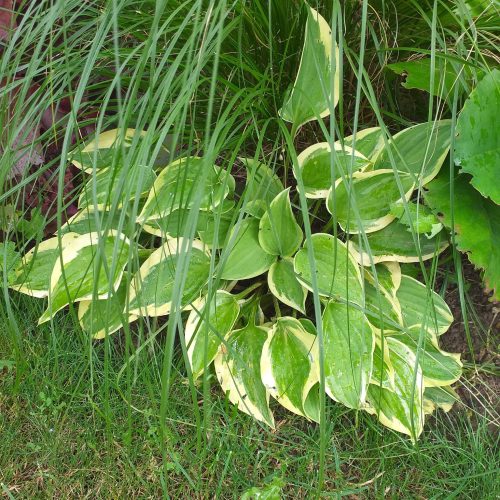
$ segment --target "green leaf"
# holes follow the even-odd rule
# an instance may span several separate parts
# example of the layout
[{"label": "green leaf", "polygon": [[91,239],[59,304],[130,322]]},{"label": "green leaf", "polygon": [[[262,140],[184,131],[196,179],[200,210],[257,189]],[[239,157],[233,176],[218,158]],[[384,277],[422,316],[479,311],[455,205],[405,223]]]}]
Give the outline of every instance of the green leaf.
[{"label": "green leaf", "polygon": [[16,281],[16,274],[15,270],[21,258],[19,254],[16,250],[14,242],[6,241],[8,242],[0,242],[0,280],[4,281],[2,280],[5,275],[7,283],[12,284]]},{"label": "green leaf", "polygon": [[265,164],[250,158],[239,157],[246,168],[246,183],[244,192],[241,197],[246,201],[245,211],[254,217],[261,218],[273,199],[285,189],[278,175],[270,168]]},{"label": "green leaf", "polygon": [[446,412],[450,411],[454,404],[461,399],[451,386],[444,386],[442,387],[426,387],[424,391],[424,404],[428,404],[428,409],[425,413],[432,413],[437,408],[439,408]]},{"label": "green leaf", "polygon": [[370,162],[374,162],[384,146],[383,133],[381,127],[373,127],[357,131],[355,136],[351,135],[344,138],[344,144],[354,149],[366,157]]},{"label": "green leaf", "polygon": [[491,198],[496,204],[500,204],[500,187],[499,176],[500,154],[500,142],[498,136],[498,118],[500,114],[500,70],[495,69],[483,78],[467,99],[457,121],[457,137],[455,143],[454,158],[456,164],[462,166],[461,171],[473,175],[471,183],[483,196]]},{"label": "green leaf", "polygon": [[261,375],[263,383],[271,395],[282,405],[293,413],[304,416],[319,423],[319,406],[313,409],[312,413],[307,413],[312,409],[308,407],[306,412],[305,402],[309,393],[319,380],[319,354],[317,337],[308,333],[297,319],[290,317],[283,317],[276,320],[263,347],[261,361]]},{"label": "green leaf", "polygon": [[91,209],[83,209],[78,212],[65,223],[59,230],[61,235],[64,235],[71,232],[81,235],[92,232],[103,232],[107,230],[117,230],[127,235],[128,218],[124,216],[122,224],[120,221],[122,214],[118,212],[111,216],[109,212],[101,211],[95,211]]},{"label": "green leaf", "polygon": [[268,329],[256,326],[251,322],[242,329],[231,332],[226,338],[226,342],[220,346],[219,351],[214,361],[216,374],[222,389],[227,394],[230,401],[242,411],[274,428],[274,419],[269,407],[269,393],[262,382],[261,377],[260,361],[263,347],[268,335]]},{"label": "green leaf", "polygon": [[207,295],[195,303],[185,325],[185,339],[188,350],[188,356],[195,381],[213,361],[224,338],[233,328],[240,313],[240,307],[235,297],[223,290],[218,290],[207,305]]},{"label": "green leaf", "polygon": [[448,330],[453,321],[453,316],[448,306],[441,296],[427,287],[422,283],[411,277],[403,275],[401,279],[401,284],[396,294],[398,300],[401,306],[403,321],[403,325],[408,328],[417,325],[421,325],[435,338]]},{"label": "green leaf", "polygon": [[216,249],[222,248],[226,245],[231,230],[237,217],[234,209],[235,201],[226,199],[222,204],[217,207],[212,211],[200,211],[198,215],[197,231],[199,237],[209,248]]},{"label": "green leaf", "polygon": [[[49,293],[52,272],[61,252],[58,238],[54,237],[41,242],[36,246],[25,254],[18,263],[15,272],[15,276],[10,284],[11,288],[19,292],[39,298],[43,298],[48,297]],[[62,236],[62,244],[63,248],[71,244],[80,235],[73,233],[68,233]]]},{"label": "green leaf", "polygon": [[478,268],[484,270],[483,278],[487,290],[493,290],[493,300],[500,301],[500,206],[485,198],[469,184],[469,176],[459,175],[454,179],[453,196],[453,206],[450,202],[451,190],[448,175],[444,173],[428,185],[428,191],[425,196],[426,201],[441,220],[446,227],[451,229],[452,223],[452,206],[456,245],[459,250],[466,253],[470,261]]},{"label": "green leaf", "polygon": [[366,172],[353,173],[352,178],[339,179],[331,190],[327,200],[328,211],[333,215],[343,230],[353,234],[362,232],[369,233],[378,231],[391,223],[395,219],[390,210],[391,204],[403,198],[408,201],[414,189],[414,181],[409,174],[398,172],[399,179],[403,190],[403,196],[400,192],[394,171],[389,169]]},{"label": "green leaf", "polygon": [[57,312],[69,304],[85,300],[98,300],[107,299],[112,292],[117,290],[130,257],[130,241],[123,234],[111,231],[105,235],[97,233],[89,233],[73,238],[69,238],[72,233],[67,234],[68,240],[64,240],[60,258],[56,258],[50,279],[49,298],[48,307],[39,320],[39,324],[49,321]]},{"label": "green leaf", "polygon": [[318,294],[326,297],[337,298],[363,305],[364,296],[361,278],[358,266],[347,247],[343,242],[331,235],[320,233],[312,235],[309,241],[305,242],[303,247],[296,255],[294,259],[294,269],[299,279],[309,291],[313,291],[312,271],[307,248],[311,243],[316,269],[316,277]]},{"label": "green leaf", "polygon": [[[348,176],[355,172],[364,170],[371,165],[369,160],[359,152],[355,151],[348,146],[343,147],[339,144],[335,142],[333,154],[329,142],[320,143],[314,144],[300,153],[297,159],[301,177],[304,184],[305,192],[305,197],[317,199],[327,198],[330,189],[341,176],[341,175]],[[298,173],[294,170],[295,177],[298,178]]]},{"label": "green leaf", "polygon": [[462,373],[462,364],[460,360],[460,354],[455,354],[442,351],[432,340],[428,338],[426,329],[423,326],[417,325],[396,336],[397,340],[406,345],[414,354],[419,363],[424,379],[425,387],[448,385],[457,381],[460,377]]},{"label": "green leaf", "polygon": [[[410,173],[424,185],[434,178],[438,173],[449,151],[451,140],[451,120],[430,121],[405,129],[394,135],[387,145],[380,152],[374,165],[374,170],[393,168],[399,171]],[[391,164],[391,153],[395,164]]]},{"label": "green leaf", "polygon": [[367,411],[376,415],[382,424],[398,432],[411,436],[414,442],[422,432],[424,423],[424,416],[422,400],[423,396],[423,377],[413,352],[406,346],[394,338],[387,338],[386,341],[388,345],[390,354],[390,361],[394,368],[394,390],[389,390],[371,383],[368,390],[368,400],[371,406]]},{"label": "green leaf", "polygon": [[[451,63],[442,58],[436,58],[434,62],[434,68],[431,65],[432,61],[430,57],[415,60],[398,62],[387,65],[389,69],[400,75],[406,76],[405,80],[402,84],[403,87],[409,89],[417,89],[425,91],[439,97],[444,97],[449,96],[456,83],[459,83],[458,75]],[[434,83],[432,90],[431,87],[431,76],[434,69]],[[460,69],[465,72],[470,73],[467,67],[460,65]]]},{"label": "green leaf", "polygon": [[269,288],[275,297],[285,304],[305,314],[305,303],[307,295],[307,291],[298,280],[294,270],[293,261],[291,258],[284,258],[273,263],[269,270],[268,277],[268,284]]},{"label": "green leaf", "polygon": [[392,215],[399,219],[398,222],[407,226],[409,232],[415,232],[421,234],[426,234],[428,238],[431,238],[441,231],[443,227],[442,225],[428,207],[414,202],[404,202],[400,201],[391,204],[390,210]]},{"label": "green leaf", "polygon": [[383,286],[385,290],[389,292],[394,298],[401,283],[401,278],[402,274],[400,264],[394,261],[388,261],[375,265],[375,272],[372,268],[368,269],[364,269],[365,278],[374,286],[378,283]]},{"label": "green leaf", "polygon": [[[282,119],[292,123],[294,131],[307,122],[320,118],[324,118],[330,115],[330,109],[335,107],[339,99],[340,79],[340,74],[338,70],[339,54],[337,46],[332,37],[331,29],[325,19],[314,9],[307,5],[308,15],[305,32],[305,39],[300,63],[297,76],[292,89],[279,112]],[[334,72],[332,89],[332,72]]]},{"label": "green leaf", "polygon": [[137,197],[142,197],[148,194],[156,179],[156,175],[151,166],[145,165],[129,165],[128,168],[121,166],[102,168],[84,184],[78,202],[79,209],[91,207],[95,210],[105,210],[114,205],[117,209],[126,205]]},{"label": "green leaf", "polygon": [[[201,294],[208,280],[210,269],[210,256],[201,242],[197,239],[190,242],[183,238],[167,238],[164,244],[153,252],[143,264],[132,280],[129,291],[129,309],[127,313],[138,316],[160,316],[169,314],[174,305],[172,301],[177,292],[180,309],[187,309]],[[183,285],[181,295],[179,291],[180,285]],[[179,265],[183,271],[178,273]],[[181,282],[184,276],[184,283]]]},{"label": "green leaf", "polygon": [[322,321],[323,327],[325,386],[327,394],[334,399],[351,408],[358,409],[364,406],[369,382],[371,378],[373,363],[373,354],[375,346],[375,336],[369,323],[361,311],[348,305],[331,301],[327,304],[324,310]]},{"label": "green leaf", "polygon": [[123,321],[126,317],[128,322],[134,321],[137,317],[133,316],[128,317],[123,313],[125,306],[127,288],[123,283],[116,293],[111,293],[107,299],[103,300],[93,300],[83,301],[79,302],[78,315],[79,322],[83,330],[95,339],[102,339],[123,327]]},{"label": "green leaf", "polygon": [[227,259],[221,272],[221,278],[227,280],[235,280],[251,278],[262,274],[267,271],[276,259],[276,257],[264,251],[259,244],[259,220],[255,218],[250,217],[243,220],[232,229],[229,241],[230,251]]},{"label": "green leaf", "polygon": [[385,339],[376,339],[373,357],[373,368],[370,383],[391,391],[394,391],[394,368],[391,362],[389,349]]},{"label": "green leaf", "polygon": [[396,221],[393,222],[379,231],[366,235],[367,246],[364,238],[353,239],[349,240],[350,248],[354,257],[359,264],[369,266],[372,262],[376,264],[382,262],[395,261],[403,263],[419,262],[421,258],[423,261],[431,259],[446,249],[448,242],[445,232],[443,230],[432,238],[428,238],[424,236],[415,235],[417,247],[412,234],[408,232],[404,226]]},{"label": "green leaf", "polygon": [[260,221],[258,238],[261,247],[269,254],[284,257],[293,255],[299,247],[303,238],[303,233],[294,216],[289,197],[290,187],[276,196],[265,213]]},{"label": "green leaf", "polygon": [[402,320],[401,307],[397,298],[379,282],[378,285],[370,283],[369,280],[365,280],[365,301],[366,315],[370,323],[376,328],[381,331],[392,330],[402,326]]},{"label": "green leaf", "polygon": [[270,483],[262,487],[254,487],[250,488],[243,493],[240,500],[282,500],[282,490],[285,485],[284,480],[277,476],[275,476]]},{"label": "green leaf", "polygon": [[201,210],[210,210],[221,204],[230,192],[234,190],[235,180],[230,174],[220,167],[208,164],[204,158],[198,157],[183,157],[172,162],[159,173],[139,217],[138,222],[152,221],[168,215],[180,208],[190,209],[194,204],[199,197]]}]

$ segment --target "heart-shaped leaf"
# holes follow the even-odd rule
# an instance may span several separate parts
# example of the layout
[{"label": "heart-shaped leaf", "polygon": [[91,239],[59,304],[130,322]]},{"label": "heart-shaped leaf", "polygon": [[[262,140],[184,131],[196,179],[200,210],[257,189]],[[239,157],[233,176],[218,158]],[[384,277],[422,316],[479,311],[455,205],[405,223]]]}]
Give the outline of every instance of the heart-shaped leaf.
[{"label": "heart-shaped leaf", "polygon": [[275,297],[285,304],[305,314],[305,303],[307,295],[307,291],[298,280],[294,270],[293,260],[289,257],[275,261],[270,268],[268,274],[268,284],[269,288]]},{"label": "heart-shaped leaf", "polygon": [[297,223],[291,207],[289,193],[290,187],[276,196],[265,213],[260,221],[259,228],[259,242],[261,247],[269,254],[284,257],[293,255],[297,250],[302,242],[303,234],[301,228]]}]

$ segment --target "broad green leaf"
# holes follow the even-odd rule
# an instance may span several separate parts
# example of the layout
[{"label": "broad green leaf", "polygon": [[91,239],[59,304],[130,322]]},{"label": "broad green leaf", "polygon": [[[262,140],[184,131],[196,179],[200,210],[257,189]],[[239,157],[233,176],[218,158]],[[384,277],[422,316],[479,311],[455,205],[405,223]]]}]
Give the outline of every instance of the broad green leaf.
[{"label": "broad green leaf", "polygon": [[316,336],[317,335],[317,331],[315,326],[313,322],[307,318],[299,318],[299,321],[304,329],[309,333],[312,335]]},{"label": "broad green leaf", "polygon": [[259,228],[259,242],[261,247],[269,254],[284,257],[293,255],[297,250],[302,242],[303,234],[300,227],[297,223],[294,215],[292,209],[289,195],[290,187],[280,193],[272,202],[260,221]]},{"label": "broad green leaf", "polygon": [[150,221],[166,216],[179,208],[190,209],[199,198],[201,210],[210,210],[221,204],[230,192],[234,190],[234,179],[230,174],[220,167],[208,164],[204,158],[198,157],[184,157],[176,160],[162,170],[155,181],[141,213],[138,218],[139,222]]},{"label": "broad green leaf", "polygon": [[392,215],[398,218],[398,222],[407,226],[409,232],[424,233],[430,239],[442,230],[443,226],[429,208],[423,205],[412,202],[404,202],[400,201],[392,204],[390,210]]},{"label": "broad green leaf", "polygon": [[269,393],[262,382],[260,363],[263,346],[267,339],[268,332],[266,328],[256,326],[251,322],[242,329],[231,332],[226,338],[226,342],[220,346],[219,351],[214,361],[216,374],[222,389],[227,394],[230,401],[242,411],[274,428],[274,419],[269,407]]},{"label": "broad green leaf", "polygon": [[379,340],[376,340],[373,355],[373,368],[370,383],[376,385],[380,386],[385,389],[393,391],[394,389],[394,368],[391,362],[389,348],[384,338]]},{"label": "broad green leaf", "polygon": [[441,387],[426,387],[424,391],[424,404],[427,403],[428,407],[425,413],[432,413],[437,408],[439,408],[446,412],[450,411],[454,404],[461,399],[451,386],[443,386]]},{"label": "broad green leaf", "polygon": [[398,289],[401,283],[401,276],[402,276],[400,264],[397,262],[388,261],[375,265],[375,271],[372,268],[364,269],[364,276],[372,285],[377,286],[377,282],[379,284],[393,296],[395,297]]},{"label": "broad green leaf", "polygon": [[124,217],[122,224],[120,220],[122,214],[118,212],[111,216],[109,212],[103,211],[95,211],[91,209],[83,209],[78,212],[65,223],[60,229],[60,234],[64,235],[70,232],[80,234],[80,235],[92,232],[103,232],[110,229],[117,230],[127,235],[128,218]]},{"label": "broad green leaf", "polygon": [[80,301],[78,309],[78,316],[79,322],[83,330],[95,339],[102,339],[122,328],[124,319],[129,322],[133,321],[137,318],[133,316],[127,318],[123,311],[125,307],[127,288],[123,283],[116,293],[111,293],[107,299],[103,300],[96,300]]},{"label": "broad green leaf", "polygon": [[285,304],[305,314],[305,303],[307,295],[307,291],[298,280],[294,270],[293,260],[289,257],[275,261],[270,268],[268,274],[268,284],[269,288],[275,297]]},{"label": "broad green leaf", "polygon": [[[57,237],[53,237],[42,242],[26,253],[17,264],[14,278],[10,284],[10,288],[31,296],[39,298],[47,298],[49,294],[51,275],[56,262],[60,257],[59,241]],[[80,235],[73,233],[67,233],[61,237],[63,248],[71,244]]]},{"label": "broad green leaf", "polygon": [[[130,259],[130,241],[122,234],[115,231],[109,231],[106,235],[97,233],[83,234],[64,242],[60,258],[56,258],[50,278],[49,298],[48,307],[39,320],[39,324],[49,321],[57,312],[69,304],[85,300],[98,300],[107,299],[112,291],[116,291],[121,281],[124,269]],[[73,233],[68,233],[68,237]]]},{"label": "broad green leaf", "polygon": [[224,337],[232,330],[238,318],[240,307],[235,297],[223,290],[218,290],[213,298],[207,303],[207,295],[195,303],[185,325],[185,339],[188,350],[188,355],[194,380],[196,380],[212,362],[215,357]]},{"label": "broad green leaf", "polygon": [[[432,61],[430,57],[415,60],[405,61],[390,64],[386,66],[399,75],[404,75],[406,78],[402,85],[406,89],[417,89],[425,91],[439,97],[445,97],[449,96],[456,83],[459,83],[459,75],[450,62],[442,58],[435,58],[434,67],[431,65]],[[466,66],[460,65],[460,70],[468,74],[471,73]],[[431,75],[434,70],[434,84],[431,90]]]},{"label": "broad green leaf", "polygon": [[373,354],[375,346],[375,337],[371,327],[365,316],[360,310],[348,305],[332,301],[327,304],[324,310],[322,319],[323,329],[325,388],[328,395],[334,399],[351,408],[358,409],[364,407],[368,385],[371,379],[373,364]]},{"label": "broad green leaf", "polygon": [[450,202],[451,194],[451,187],[449,181],[449,173],[444,173],[431,183],[425,196],[426,201],[440,218],[445,226],[450,229],[452,224],[452,206],[453,211],[455,238],[456,245],[459,250],[466,253],[469,259],[475,267],[484,270],[483,279],[487,290],[494,290],[492,299],[500,301],[500,206],[485,198],[471,186],[467,175],[459,175],[454,179],[453,196],[453,206]]},{"label": "broad green leaf", "polygon": [[419,363],[424,379],[426,387],[449,385],[457,381],[460,377],[462,373],[462,364],[460,360],[460,354],[455,354],[442,351],[426,334],[426,330],[417,325],[394,337],[399,341],[407,346],[414,354]]},{"label": "broad green leaf", "polygon": [[104,132],[91,140],[83,144],[76,147],[68,156],[69,161],[78,168],[88,173],[92,172],[93,168],[99,169],[107,167],[111,165],[117,149],[123,148],[128,149],[131,145],[135,135],[138,140],[146,135],[146,131],[142,131],[128,128],[130,129],[115,129]]},{"label": "broad green leaf", "polygon": [[16,269],[21,260],[21,257],[18,252],[17,253],[14,242],[8,241],[6,242],[0,242],[0,283],[3,283],[5,277],[7,283],[11,284],[17,281]]},{"label": "broad green leaf", "polygon": [[163,238],[171,237],[173,238],[182,236],[186,234],[188,218],[190,214],[190,210],[181,208],[179,208],[163,216],[153,219],[151,219],[141,224],[141,228],[144,232]]},{"label": "broad green leaf", "polygon": [[371,383],[368,389],[368,400],[371,406],[366,411],[376,415],[382,424],[396,431],[410,436],[414,442],[422,432],[424,423],[423,398],[424,385],[421,370],[412,351],[406,346],[394,338],[387,338],[391,363],[394,369],[394,390],[389,390]]},{"label": "broad green leaf", "polygon": [[383,331],[396,329],[402,326],[402,320],[401,307],[397,298],[379,282],[378,285],[370,283],[369,280],[365,280],[365,299],[366,317],[373,326],[379,330]]},{"label": "broad green leaf", "polygon": [[[343,147],[339,144],[335,142],[333,153],[328,142],[314,144],[300,153],[297,160],[305,190],[305,196],[309,198],[319,199],[327,197],[330,189],[341,176],[351,175],[352,173],[365,170],[370,164],[369,160],[359,152],[355,151],[347,145]],[[294,171],[296,179],[299,175]]]},{"label": "broad green leaf", "polygon": [[197,232],[199,237],[209,248],[216,249],[222,248],[227,243],[229,236],[231,230],[237,217],[234,209],[235,201],[226,199],[222,204],[217,207],[212,211],[200,211],[198,215]]},{"label": "broad green leaf", "polygon": [[384,146],[383,133],[381,127],[373,127],[357,131],[355,136],[352,135],[344,138],[344,144],[352,148],[366,157],[370,162],[374,162]]},{"label": "broad green leaf", "polygon": [[404,225],[400,224],[395,220],[387,226],[379,231],[366,235],[367,247],[364,238],[359,237],[349,240],[350,248],[354,257],[359,264],[367,266],[383,262],[394,261],[402,263],[409,263],[423,261],[431,259],[446,249],[448,245],[447,235],[442,231],[432,238],[420,235],[415,235],[416,245],[412,234],[407,231]]},{"label": "broad green leaf", "polygon": [[409,200],[414,188],[414,181],[409,174],[397,172],[403,191],[403,195],[400,191],[394,171],[389,169],[366,172],[353,173],[352,178],[338,179],[335,185],[330,191],[327,201],[327,208],[344,231],[354,234],[362,232],[367,233],[378,231],[391,223],[395,219],[391,212],[391,204],[401,199]]},{"label": "broad green leaf", "polygon": [[239,157],[246,168],[246,179],[245,190],[241,197],[246,201],[245,211],[255,217],[261,218],[273,199],[285,189],[278,175],[270,168],[266,164],[250,158]]},{"label": "broad green leaf", "polygon": [[136,198],[148,194],[156,178],[156,175],[151,166],[133,165],[126,167],[109,167],[100,169],[96,174],[94,179],[92,175],[83,186],[78,202],[79,209],[91,207],[97,210],[104,210],[109,209],[113,205],[120,208]]},{"label": "broad green leaf", "polygon": [[306,409],[305,403],[310,391],[317,383],[319,379],[319,353],[317,337],[308,333],[297,319],[290,317],[283,317],[276,320],[263,347],[261,361],[261,375],[263,383],[271,395],[282,405],[293,413],[304,416],[319,423],[319,407]]},{"label": "broad green leaf", "polygon": [[498,133],[498,121],[500,113],[500,70],[494,69],[482,79],[466,101],[457,121],[457,137],[455,143],[454,158],[456,164],[461,166],[461,171],[473,175],[471,183],[483,196],[488,197],[498,205],[500,201],[500,184],[499,179],[500,157],[500,141]]},{"label": "broad green leaf", "polygon": [[279,112],[282,119],[292,123],[295,130],[307,122],[320,118],[324,118],[330,115],[330,110],[335,107],[339,99],[340,79],[340,74],[338,70],[339,56],[337,45],[333,39],[330,27],[324,18],[314,9],[307,5],[308,15],[305,32],[305,39],[300,63],[296,79],[291,90]]},{"label": "broad green leaf", "polygon": [[308,248],[311,243],[316,269],[316,278],[318,294],[322,296],[341,299],[363,305],[363,288],[359,268],[345,243],[331,235],[320,233],[312,235],[309,241],[305,241],[303,248],[297,253],[294,259],[294,269],[299,279],[309,291],[313,291],[312,271],[308,253]]},{"label": "broad green leaf", "polygon": [[[140,316],[160,316],[169,314],[174,304],[172,303],[174,296],[178,297],[180,309],[188,309],[194,301],[201,296],[204,287],[208,280],[210,269],[210,255],[199,240],[194,240],[190,242],[183,238],[167,238],[164,244],[150,255],[133,278],[129,290],[129,314]],[[179,296],[179,289],[182,285],[182,294]],[[179,265],[183,271],[178,273]]]},{"label": "broad green leaf", "polygon": [[[406,129],[394,135],[378,156],[374,166],[374,170],[393,168],[399,171],[410,173],[424,185],[433,179],[438,173],[449,151],[451,140],[451,120],[442,120],[438,121],[422,123]],[[394,166],[391,162],[391,153],[393,158]]]},{"label": "broad green leaf", "polygon": [[230,252],[221,272],[221,278],[227,280],[233,280],[246,279],[254,277],[264,273],[269,269],[272,263],[276,260],[275,256],[269,254],[262,249],[259,243],[259,220],[251,217],[240,221],[240,223],[234,226],[229,239]]},{"label": "broad green leaf", "polygon": [[283,479],[277,476],[274,476],[271,481],[271,482],[262,487],[252,487],[243,492],[240,500],[280,500],[283,498],[282,493],[282,489],[286,484]]},{"label": "broad green leaf", "polygon": [[421,325],[435,337],[441,335],[447,331],[453,322],[453,316],[448,306],[441,296],[432,290],[430,290],[422,283],[411,277],[403,275],[401,280],[401,284],[396,294],[398,300],[401,306],[404,327],[412,327],[416,325]]}]

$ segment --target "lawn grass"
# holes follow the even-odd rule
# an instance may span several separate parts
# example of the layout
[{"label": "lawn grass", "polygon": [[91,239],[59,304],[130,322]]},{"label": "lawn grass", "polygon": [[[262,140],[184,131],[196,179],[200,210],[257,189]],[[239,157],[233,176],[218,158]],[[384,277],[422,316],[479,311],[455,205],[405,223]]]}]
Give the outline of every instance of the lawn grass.
[{"label": "lawn grass", "polygon": [[[41,305],[31,298],[22,298],[20,305],[26,314],[19,320],[26,363],[25,368],[3,367],[0,380],[0,480],[4,496],[14,498],[155,498],[168,495],[172,498],[235,498],[250,487],[266,485],[276,476],[284,481],[283,494],[288,498],[307,498],[317,495],[319,427],[289,413],[277,410],[275,432],[263,427],[228,403],[215,383],[210,390],[210,420],[207,428],[197,424],[180,365],[174,370],[163,438],[159,423],[161,350],[148,353],[149,362],[140,363],[135,381],[119,378],[123,337],[117,335],[110,346],[112,359],[105,376],[103,345],[96,343],[91,351],[70,317],[62,317],[53,330],[33,327]],[[330,401],[327,406],[325,496],[358,495],[362,498],[496,498],[500,492],[498,473],[498,437],[488,425],[489,419],[460,406],[450,414],[439,413],[430,419],[420,440],[415,446],[406,438],[381,427],[371,416],[358,414]],[[0,360],[10,359],[7,325],[0,326]],[[203,398],[201,389],[196,395],[200,406]]]}]

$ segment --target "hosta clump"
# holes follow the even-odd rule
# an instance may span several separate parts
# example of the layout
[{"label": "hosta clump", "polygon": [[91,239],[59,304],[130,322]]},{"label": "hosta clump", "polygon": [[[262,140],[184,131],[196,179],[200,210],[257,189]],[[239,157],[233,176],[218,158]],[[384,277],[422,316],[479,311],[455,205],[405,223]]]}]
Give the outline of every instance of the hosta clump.
[{"label": "hosta clump", "polygon": [[[88,175],[79,200],[79,212],[53,236],[25,254],[10,277],[11,288],[49,301],[39,322],[50,321],[65,305],[76,305],[81,328],[98,340],[134,322],[187,310],[184,331],[190,373],[195,381],[213,369],[223,390],[240,410],[273,427],[272,401],[309,420],[320,421],[321,389],[339,404],[376,415],[382,424],[416,439],[422,431],[425,416],[438,407],[449,410],[456,397],[451,386],[462,375],[459,356],[441,351],[438,340],[454,320],[444,300],[427,286],[401,273],[399,262],[417,262],[435,257],[447,244],[439,223],[428,211],[424,225],[419,217],[424,208],[410,199],[438,173],[450,147],[450,124],[447,120],[410,127],[387,140],[381,128],[367,129],[336,143],[318,143],[301,152],[293,169],[298,188],[285,187],[269,166],[255,159],[239,158],[246,170],[245,185],[238,191],[229,164],[221,168],[207,157],[183,156],[148,163],[139,153],[146,133],[132,129],[108,131],[73,151],[69,159]],[[295,131],[309,121],[327,116],[338,98],[337,76],[331,92],[322,84],[338,64],[338,53],[327,22],[309,6],[301,69],[280,113]],[[295,206],[313,197],[340,228],[337,236],[324,230],[306,238],[306,228]],[[315,318],[313,304],[320,307],[321,317]],[[324,380],[320,380],[320,360],[324,368]],[[133,161],[123,159],[128,150]]]}]

